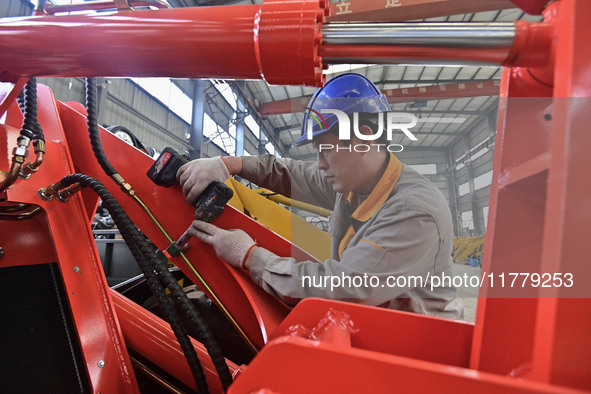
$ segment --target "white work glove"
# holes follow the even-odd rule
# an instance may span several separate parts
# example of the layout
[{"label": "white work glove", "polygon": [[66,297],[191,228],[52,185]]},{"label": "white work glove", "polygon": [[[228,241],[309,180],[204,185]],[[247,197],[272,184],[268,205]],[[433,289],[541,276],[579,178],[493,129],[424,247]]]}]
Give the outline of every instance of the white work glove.
[{"label": "white work glove", "polygon": [[237,229],[233,230],[225,230],[204,221],[194,220],[191,227],[187,231],[188,234],[199,239],[204,242],[212,245],[218,257],[235,267],[240,268],[245,268],[246,259],[251,249],[258,244],[246,233],[242,230]]},{"label": "white work glove", "polygon": [[210,183],[214,181],[225,182],[230,176],[228,168],[219,155],[218,157],[198,159],[189,162],[180,167],[177,172],[176,176],[182,188],[183,193],[186,197],[187,202],[192,205],[197,198]]}]

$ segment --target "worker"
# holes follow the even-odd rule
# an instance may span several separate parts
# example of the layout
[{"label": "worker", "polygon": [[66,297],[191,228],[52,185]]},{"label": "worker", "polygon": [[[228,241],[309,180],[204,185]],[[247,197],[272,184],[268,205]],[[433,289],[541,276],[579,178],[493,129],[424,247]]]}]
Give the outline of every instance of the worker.
[{"label": "worker", "polygon": [[[311,261],[297,261],[292,257],[279,256],[260,246],[243,230],[225,230],[209,223],[194,221],[188,233],[211,245],[219,257],[231,265],[248,270],[252,279],[265,290],[288,303],[311,297],[335,299],[453,319],[463,319],[463,307],[452,284],[452,218],[445,198],[435,185],[410,167],[402,163],[386,148],[385,133],[377,134],[390,108],[386,98],[371,81],[359,74],[349,73],[334,77],[312,97],[304,118],[301,138],[293,145],[312,143],[317,152],[317,162],[307,162],[267,155],[244,157],[218,157],[193,160],[180,168],[177,177],[188,202],[192,203],[211,181],[225,182],[231,175],[237,175],[258,185],[289,197],[334,210],[329,220],[332,239],[332,257],[322,263]],[[339,113],[350,115],[356,129],[348,141],[339,134]],[[432,286],[432,277],[438,277],[437,286]],[[339,111],[326,111],[330,107]]]}]

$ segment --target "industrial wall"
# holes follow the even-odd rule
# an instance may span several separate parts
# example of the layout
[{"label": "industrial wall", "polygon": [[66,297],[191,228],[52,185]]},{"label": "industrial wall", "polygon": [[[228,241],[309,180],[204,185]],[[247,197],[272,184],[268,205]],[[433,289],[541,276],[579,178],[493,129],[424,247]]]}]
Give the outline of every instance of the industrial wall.
[{"label": "industrial wall", "polygon": [[[137,85],[128,79],[115,78],[106,80],[99,79],[99,124],[105,127],[119,125],[127,128],[144,143],[158,150],[167,146],[171,146],[181,151],[185,151],[191,147],[186,141],[186,136],[190,125]],[[38,82],[47,85],[54,93],[56,99],[63,102],[75,101],[85,103],[84,80],[79,78],[39,78]]]}]

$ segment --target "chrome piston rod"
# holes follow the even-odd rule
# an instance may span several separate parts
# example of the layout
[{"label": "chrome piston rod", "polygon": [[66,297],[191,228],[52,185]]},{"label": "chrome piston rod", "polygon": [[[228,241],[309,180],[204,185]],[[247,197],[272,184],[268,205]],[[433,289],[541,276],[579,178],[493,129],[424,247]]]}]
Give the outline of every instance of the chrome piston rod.
[{"label": "chrome piston rod", "polygon": [[376,64],[399,63],[422,64],[461,65],[473,64],[497,66],[502,64],[509,55],[516,36],[516,23],[504,23],[332,23],[322,26],[322,38],[321,55],[325,64],[354,63],[372,63]]}]

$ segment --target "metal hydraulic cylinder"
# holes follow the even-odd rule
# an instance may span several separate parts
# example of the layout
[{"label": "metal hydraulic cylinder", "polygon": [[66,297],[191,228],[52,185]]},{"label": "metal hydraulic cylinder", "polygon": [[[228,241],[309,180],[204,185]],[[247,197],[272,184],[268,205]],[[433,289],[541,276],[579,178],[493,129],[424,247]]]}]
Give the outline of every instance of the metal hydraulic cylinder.
[{"label": "metal hydraulic cylinder", "polygon": [[0,81],[14,82],[18,76],[105,77],[188,77],[242,79],[264,79],[270,83],[320,86],[323,82],[321,58],[317,55],[321,40],[321,25],[326,15],[328,2],[324,0],[310,0],[299,2],[268,0],[260,5],[206,7],[101,13],[86,15],[51,15],[0,19]]}]

